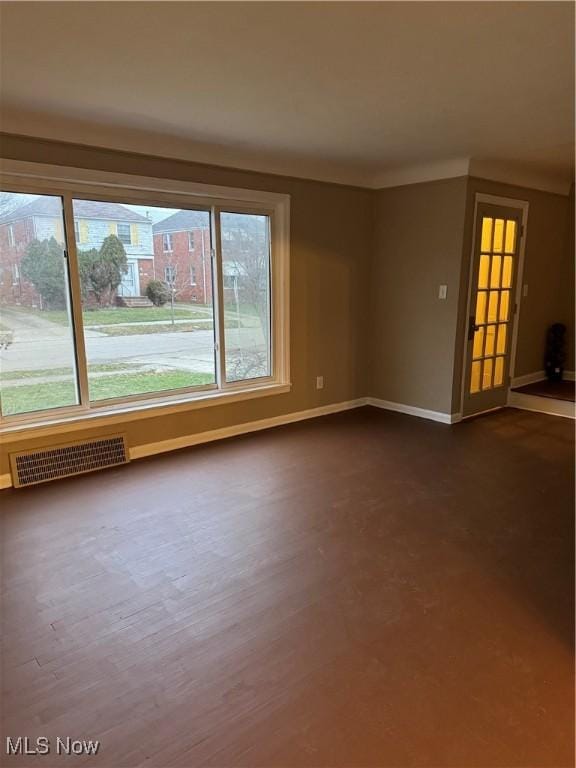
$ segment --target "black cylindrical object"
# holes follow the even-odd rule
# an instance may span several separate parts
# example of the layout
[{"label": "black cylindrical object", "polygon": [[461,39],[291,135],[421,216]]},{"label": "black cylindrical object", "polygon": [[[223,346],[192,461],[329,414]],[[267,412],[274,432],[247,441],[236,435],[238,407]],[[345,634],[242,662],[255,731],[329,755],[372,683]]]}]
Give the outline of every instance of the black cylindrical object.
[{"label": "black cylindrical object", "polygon": [[548,379],[554,381],[558,381],[562,380],[566,353],[566,325],[559,323],[555,323],[548,329],[546,338],[545,365],[545,372]]}]

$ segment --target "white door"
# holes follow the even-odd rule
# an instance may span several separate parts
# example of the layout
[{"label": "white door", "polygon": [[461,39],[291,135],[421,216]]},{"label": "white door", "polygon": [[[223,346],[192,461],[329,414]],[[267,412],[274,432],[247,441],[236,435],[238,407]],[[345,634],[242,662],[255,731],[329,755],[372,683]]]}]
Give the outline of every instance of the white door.
[{"label": "white door", "polygon": [[139,296],[139,284],[138,277],[137,262],[129,260],[127,264],[127,270],[123,277],[121,284],[119,287],[119,295],[124,296]]},{"label": "white door", "polygon": [[512,335],[517,313],[516,286],[518,278],[520,247],[522,235],[522,210],[513,206],[496,205],[482,202],[476,208],[476,228],[472,258],[472,274],[465,363],[463,410],[463,417],[507,405]]}]

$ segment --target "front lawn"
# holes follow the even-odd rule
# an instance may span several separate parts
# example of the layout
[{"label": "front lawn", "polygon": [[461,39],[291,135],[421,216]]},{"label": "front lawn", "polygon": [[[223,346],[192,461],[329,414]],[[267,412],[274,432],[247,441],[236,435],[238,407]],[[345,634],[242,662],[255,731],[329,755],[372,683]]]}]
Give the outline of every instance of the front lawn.
[{"label": "front lawn", "polygon": [[[92,400],[102,400],[167,390],[206,385],[214,382],[214,376],[206,373],[199,373],[180,370],[171,371],[147,371],[97,377],[90,378],[90,396]],[[51,381],[14,386],[1,387],[2,413],[8,415],[75,405],[75,383],[71,381]]]}]

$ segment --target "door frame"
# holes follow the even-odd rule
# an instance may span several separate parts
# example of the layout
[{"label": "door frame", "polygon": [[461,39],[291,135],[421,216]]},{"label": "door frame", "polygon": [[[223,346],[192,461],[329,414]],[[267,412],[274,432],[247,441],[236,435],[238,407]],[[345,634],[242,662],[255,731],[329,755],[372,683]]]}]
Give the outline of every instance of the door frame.
[{"label": "door frame", "polygon": [[[516,281],[516,290],[514,298],[516,309],[513,315],[509,367],[510,383],[513,379],[515,371],[519,323],[523,285],[523,278],[528,221],[529,201],[477,192],[474,197],[474,211],[468,267],[469,272],[466,311],[462,321],[464,330],[463,337],[463,351],[461,377],[460,414],[464,413],[464,404],[467,366],[468,362],[468,340],[467,327],[471,309],[472,295],[474,288],[474,266],[478,211],[479,204],[484,203],[522,210],[520,243]],[[462,415],[462,419],[471,418],[487,411],[480,411],[466,416]],[[499,408],[487,410],[498,410]]]}]

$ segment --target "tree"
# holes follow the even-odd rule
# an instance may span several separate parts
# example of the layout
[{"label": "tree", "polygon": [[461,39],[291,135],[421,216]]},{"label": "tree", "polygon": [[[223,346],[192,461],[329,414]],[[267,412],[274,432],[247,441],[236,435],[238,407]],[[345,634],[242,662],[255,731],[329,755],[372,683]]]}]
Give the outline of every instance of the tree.
[{"label": "tree", "polygon": [[184,270],[179,268],[179,265],[170,260],[165,267],[165,279],[164,284],[169,295],[171,314],[171,324],[175,325],[175,303],[178,296],[188,288],[188,279]]},{"label": "tree", "polygon": [[93,249],[89,251],[79,252],[79,268],[82,287],[85,294],[89,291],[93,292],[100,306],[112,303],[123,276],[127,270],[127,261],[125,249],[118,237],[110,234],[103,242],[100,250]]},{"label": "tree", "polygon": [[64,264],[64,250],[53,237],[42,241],[34,240],[29,243],[20,265],[22,276],[31,283],[40,295],[44,304],[49,308],[65,308],[67,303]]}]

